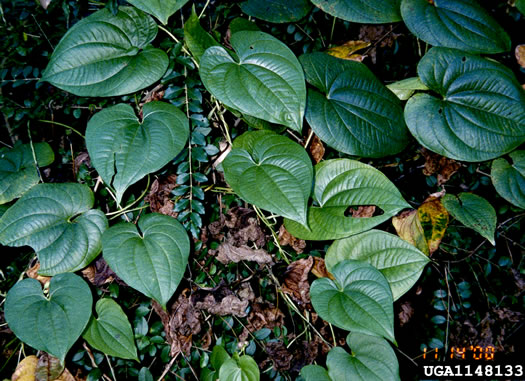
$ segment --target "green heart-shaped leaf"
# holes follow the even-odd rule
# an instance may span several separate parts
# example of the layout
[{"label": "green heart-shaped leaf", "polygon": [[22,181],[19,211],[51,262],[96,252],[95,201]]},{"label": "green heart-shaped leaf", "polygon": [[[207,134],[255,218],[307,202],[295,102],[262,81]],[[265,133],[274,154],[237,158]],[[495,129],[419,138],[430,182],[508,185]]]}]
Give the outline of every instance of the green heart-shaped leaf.
[{"label": "green heart-shaped leaf", "polygon": [[104,181],[115,189],[118,202],[120,202],[126,189],[149,173],[157,171],[175,157],[184,147],[189,135],[189,122],[183,112],[173,105],[161,102],[149,102],[144,105],[142,111],[142,123],[138,120],[131,106],[127,104],[119,104],[101,111],[93,116],[88,124],[86,132],[86,144],[93,165]]},{"label": "green heart-shaped leaf", "polygon": [[139,218],[138,227],[131,223],[120,223],[108,229],[102,236],[103,252],[104,257],[111,269],[131,287],[152,298],[165,307],[181,281],[188,261],[190,246],[188,235],[183,226],[174,218],[156,213],[152,213]]},{"label": "green heart-shaped leaf", "polygon": [[351,332],[347,338],[347,343],[350,348],[352,353],[348,354],[342,347],[335,347],[328,353],[327,360],[327,366],[329,375],[332,380],[370,381],[400,381],[399,368],[399,364],[395,353],[388,342],[381,338],[355,332]]},{"label": "green heart-shaped leaf", "polygon": [[492,206],[488,201],[481,197],[471,193],[461,193],[456,196],[447,194],[441,200],[443,205],[449,213],[464,225],[474,230],[490,241],[495,246],[495,232],[497,220],[496,212]]},{"label": "green heart-shaped leaf", "polygon": [[[308,210],[308,225],[309,229],[289,219],[285,219],[285,228],[295,237],[307,240],[327,240],[344,238],[370,229],[389,219],[403,209],[410,207],[397,189],[384,174],[369,165],[347,159],[334,159],[321,162],[315,166],[315,183],[313,197],[318,206],[311,206]],[[365,218],[346,216],[345,213],[350,206],[364,206],[367,205],[374,205],[381,209],[383,214]]]},{"label": "green heart-shaped leaf", "polygon": [[47,352],[60,359],[62,364],[68,351],[80,336],[87,324],[91,315],[92,295],[88,285],[79,276],[69,273],[55,275],[51,280],[49,286],[49,295],[44,297],[40,283],[36,280],[29,278],[21,281],[11,288],[7,294],[5,305],[5,317],[9,326],[18,338],[33,348]]},{"label": "green heart-shaped leaf", "polygon": [[96,304],[96,311],[98,318],[92,317],[83,335],[84,339],[94,348],[107,354],[125,359],[134,359],[138,361],[133,332],[131,325],[121,307],[111,299],[105,298],[99,300]]},{"label": "green heart-shaped leaf", "polygon": [[[16,146],[14,149],[0,148],[0,204],[3,204],[21,196],[26,191],[39,182],[40,178],[36,167],[32,149],[30,144]],[[34,143],[33,147],[37,163],[40,168],[51,164],[54,160],[54,154],[50,146],[46,143]]]},{"label": "green heart-shaped leaf", "polygon": [[74,25],[63,37],[55,49],[48,65],[43,74],[42,81],[46,81],[59,88],[79,96],[97,96],[104,97],[121,95],[135,92],[151,85],[163,76],[168,66],[168,58],[165,52],[149,45],[157,35],[157,26],[152,18],[138,9],[131,7],[120,7],[116,16],[107,8],[98,11]]},{"label": "green heart-shaped leaf", "polygon": [[432,45],[459,49],[466,52],[479,53],[500,53],[510,50],[511,44],[509,36],[499,24],[480,6],[476,0],[403,0],[401,4],[401,12],[403,20],[412,33],[424,41]]},{"label": "green heart-shaped leaf", "polygon": [[169,17],[185,5],[189,0],[129,0],[128,2],[143,11],[154,16],[165,25],[167,24]]},{"label": "green heart-shaped leaf", "polygon": [[252,357],[247,355],[239,356],[235,353],[232,358],[225,361],[220,368],[218,379],[222,381],[259,381],[260,375],[258,365]]},{"label": "green heart-shaped leaf", "polygon": [[418,73],[423,83],[444,98],[440,98],[427,94],[417,94],[408,101],[405,110],[405,118],[409,129],[416,139],[425,147],[444,156],[458,160],[477,162],[491,159],[511,151],[525,141],[525,93],[511,71],[497,62],[451,49],[443,48],[432,48],[418,64]]},{"label": "green heart-shaped leaf", "polygon": [[401,20],[400,9],[399,9],[401,0],[312,0],[313,4],[329,14],[347,21],[370,24],[387,23],[395,22]]},{"label": "green heart-shaped leaf", "polygon": [[331,272],[336,280],[325,278],[315,280],[310,287],[310,294],[313,307],[322,319],[342,329],[383,337],[395,342],[393,324],[393,302],[392,293],[388,281],[376,268],[367,263],[354,260],[343,260],[334,266]]},{"label": "green heart-shaped leaf", "polygon": [[509,155],[512,160],[512,164],[503,158],[493,161],[491,169],[491,178],[494,186],[499,195],[512,204],[520,208],[525,209],[525,150],[521,150],[510,153]]},{"label": "green heart-shaped leaf", "polygon": [[322,367],[318,365],[307,365],[301,369],[300,373],[301,377],[307,381],[332,381],[328,374],[327,370]]},{"label": "green heart-shaped leaf", "polygon": [[263,2],[256,0],[248,0],[241,3],[240,6],[243,12],[259,19],[274,23],[280,23],[297,22],[306,16],[312,7],[311,3],[307,0],[267,0]]},{"label": "green heart-shaped leaf", "polygon": [[38,256],[40,263],[39,273],[43,275],[54,275],[65,272],[74,272],[87,266],[101,251],[101,237],[108,225],[105,215],[99,210],[93,210],[94,196],[90,189],[85,185],[72,183],[62,184],[38,184],[23,195],[0,219],[0,241],[3,245],[17,247],[28,245],[34,249]]},{"label": "green heart-shaped leaf", "polygon": [[367,262],[379,270],[385,277],[389,283],[391,288],[394,300],[396,300],[404,294],[413,286],[420,276],[425,266],[429,261],[428,257],[421,252],[412,245],[396,236],[379,230],[373,230],[359,234],[340,240],[335,241],[329,248],[326,254],[325,260],[328,271],[331,271],[336,264],[347,259],[352,259]]},{"label": "green heart-shaped leaf", "polygon": [[268,131],[247,132],[235,140],[234,147],[223,162],[225,179],[235,192],[244,200],[261,208],[291,219],[301,224],[306,224],[307,204],[311,190],[313,178],[313,168],[309,157],[303,147],[287,138]]},{"label": "green heart-shaped leaf", "polygon": [[192,9],[192,13],[184,25],[184,40],[195,60],[199,63],[202,56],[208,47],[217,46],[221,45],[207,32],[202,28],[198,17],[194,9]]},{"label": "green heart-shaped leaf", "polygon": [[223,47],[209,47],[201,58],[200,67],[200,75],[203,82],[208,91],[226,105],[246,114],[274,123],[282,124],[300,132],[302,128],[306,99],[306,88],[302,67],[293,53],[286,45],[269,34],[255,31],[242,31],[232,35],[231,44],[239,58],[237,62]]},{"label": "green heart-shaped leaf", "polygon": [[365,65],[359,62],[339,59],[324,53],[313,53],[301,56],[300,61],[304,68],[307,81],[320,91],[309,89],[306,119],[316,135],[328,145],[337,150],[352,155],[370,157],[382,157],[400,152],[407,144],[409,135],[404,121],[403,110],[400,102],[393,93],[384,86]]}]

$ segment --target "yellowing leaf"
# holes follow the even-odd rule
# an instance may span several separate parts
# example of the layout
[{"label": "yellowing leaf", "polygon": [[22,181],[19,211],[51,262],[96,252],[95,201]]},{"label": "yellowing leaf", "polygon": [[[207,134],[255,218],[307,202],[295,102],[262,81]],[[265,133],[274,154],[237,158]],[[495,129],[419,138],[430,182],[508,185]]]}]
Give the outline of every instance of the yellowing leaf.
[{"label": "yellowing leaf", "polygon": [[39,358],[37,365],[35,369],[35,381],[53,381],[57,379],[62,374],[64,369],[64,365],[60,363],[59,359],[51,355],[44,352]]},{"label": "yellowing leaf", "polygon": [[418,216],[426,239],[428,243],[430,255],[437,250],[447,228],[449,220],[449,215],[447,211],[443,206],[439,198],[438,197],[430,196],[418,209]]},{"label": "yellowing leaf", "polygon": [[392,223],[399,237],[413,245],[425,254],[429,256],[429,248],[418,214],[417,210],[410,210],[402,213],[398,216],[393,217]]},{"label": "yellowing leaf", "polygon": [[353,54],[356,52],[365,48],[369,47],[372,43],[358,40],[356,41],[349,41],[340,46],[330,48],[325,52],[331,55],[338,58],[355,61],[362,62],[366,56],[359,54]]},{"label": "yellowing leaf", "polygon": [[519,65],[523,68],[525,68],[525,44],[521,44],[516,47],[515,52],[516,59]]},{"label": "yellowing leaf", "polygon": [[36,356],[32,355],[23,359],[18,365],[14,373],[11,378],[12,381],[35,381],[35,370],[37,365],[38,359]]}]

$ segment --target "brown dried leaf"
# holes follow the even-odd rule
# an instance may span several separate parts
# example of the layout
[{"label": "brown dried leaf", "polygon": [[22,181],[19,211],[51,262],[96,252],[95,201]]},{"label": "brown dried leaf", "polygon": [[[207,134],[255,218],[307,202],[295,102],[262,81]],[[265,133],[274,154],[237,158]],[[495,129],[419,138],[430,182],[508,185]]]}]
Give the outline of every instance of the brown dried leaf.
[{"label": "brown dried leaf", "polygon": [[429,176],[437,174],[438,185],[441,185],[447,182],[461,167],[459,163],[452,159],[447,158],[423,148],[421,150],[422,155],[425,159],[425,166],[423,170],[423,175]]},{"label": "brown dried leaf", "polygon": [[321,140],[318,136],[314,134],[311,141],[309,148],[310,153],[315,163],[316,164],[320,162],[323,158],[325,153],[325,148]]},{"label": "brown dried leaf", "polygon": [[164,326],[167,341],[170,346],[170,357],[182,352],[188,357],[191,351],[193,335],[197,334],[201,331],[200,314],[191,302],[188,296],[190,289],[184,289],[172,307],[169,314],[165,311],[162,308],[157,302],[153,301],[152,305],[155,311],[159,316]]},{"label": "brown dried leaf", "polygon": [[95,279],[96,269],[94,264],[92,264],[90,265],[81,271],[82,272],[82,276],[88,280],[91,284],[94,284],[95,283]]},{"label": "brown dried leaf", "polygon": [[95,268],[94,285],[97,286],[101,286],[105,284],[110,283],[114,281],[120,285],[126,285],[126,283],[121,280],[111,269],[103,257],[99,257],[94,264]]},{"label": "brown dried leaf", "polygon": [[165,93],[163,89],[163,85],[159,84],[154,88],[150,91],[147,91],[140,104],[141,108],[145,103],[148,103],[154,101],[159,101],[163,99]]},{"label": "brown dried leaf", "polygon": [[516,59],[519,65],[523,68],[525,68],[525,44],[521,44],[516,46],[515,53]]},{"label": "brown dried leaf", "polygon": [[333,280],[335,279],[331,273],[329,273],[327,269],[325,264],[325,260],[322,258],[317,257],[313,257],[314,261],[314,264],[311,269],[312,274],[319,278],[325,277]]},{"label": "brown dried leaf", "polygon": [[291,263],[286,270],[285,277],[282,288],[283,292],[291,296],[293,300],[299,304],[304,306],[310,303],[310,299],[309,290],[310,286],[308,282],[308,275],[313,266],[314,260],[311,256],[310,257],[298,260]]},{"label": "brown dried leaf", "polygon": [[196,292],[192,298],[195,308],[207,311],[212,314],[221,316],[232,315],[239,317],[247,317],[247,312],[246,311],[250,302],[254,300],[255,296],[249,283],[243,283],[239,291],[235,294],[223,283],[219,285],[220,289],[215,288],[209,291],[206,291],[206,295],[199,295]]},{"label": "brown dried leaf", "polygon": [[45,285],[51,278],[52,277],[43,276],[38,274],[38,269],[39,271],[40,266],[39,262],[36,262],[33,266],[26,271],[26,275],[31,278],[38,280],[42,285]]},{"label": "brown dried leaf", "polygon": [[152,185],[149,194],[145,198],[145,202],[149,202],[151,211],[156,212],[173,217],[177,217],[178,213],[173,211],[174,205],[173,201],[171,199],[171,191],[179,185],[176,183],[177,175],[171,174],[164,178],[156,179],[155,180]]},{"label": "brown dried leaf", "polygon": [[280,309],[273,304],[259,297],[255,299],[252,305],[252,310],[247,319],[247,323],[243,331],[239,337],[239,341],[245,341],[248,337],[250,332],[255,332],[263,328],[267,328],[272,329],[276,327],[284,325],[284,315]]},{"label": "brown dried leaf", "polygon": [[286,229],[284,225],[281,225],[278,236],[279,243],[282,247],[288,245],[292,247],[295,252],[299,254],[303,252],[306,247],[306,241],[304,240],[298,239],[292,236]]},{"label": "brown dried leaf", "polygon": [[60,377],[55,380],[56,381],[76,381],[75,377],[73,377],[73,376],[68,369],[65,369],[60,376]]},{"label": "brown dried leaf", "polygon": [[61,375],[64,370],[64,366],[61,364],[59,359],[44,352],[39,358],[35,371],[35,381],[52,381],[57,379]]},{"label": "brown dried leaf", "polygon": [[408,323],[411,318],[412,318],[414,311],[413,307],[409,301],[408,301],[401,304],[399,313],[398,314],[400,325],[401,327]]},{"label": "brown dried leaf", "polygon": [[377,51],[378,47],[384,48],[385,47],[393,47],[395,40],[401,35],[399,34],[393,33],[394,25],[392,24],[385,24],[381,25],[371,24],[366,25],[361,25],[359,32],[359,39],[366,42],[370,42],[374,46],[367,52],[371,59],[373,64],[376,64],[377,58]]},{"label": "brown dried leaf", "polygon": [[79,172],[78,171],[82,164],[84,164],[88,167],[91,167],[91,163],[89,155],[87,152],[80,152],[75,158],[73,167],[75,175]]},{"label": "brown dried leaf", "polygon": [[273,263],[272,256],[268,254],[265,250],[261,249],[252,249],[245,245],[238,247],[234,246],[228,242],[224,242],[219,246],[218,251],[217,260],[224,264],[227,264],[232,262],[237,263],[241,261],[254,261],[260,264],[269,264]]},{"label": "brown dried leaf", "polygon": [[357,209],[351,208],[350,209],[353,218],[369,218],[373,216],[376,210],[376,206],[374,205],[366,205],[364,206],[358,206]]},{"label": "brown dried leaf", "polygon": [[12,374],[11,379],[13,381],[35,381],[35,372],[38,361],[37,357],[33,355],[26,357],[18,364],[14,373]]},{"label": "brown dried leaf", "polygon": [[282,341],[277,341],[275,342],[270,342],[265,345],[265,350],[269,357],[269,359],[264,361],[261,365],[261,368],[264,368],[267,361],[273,361],[273,368],[278,371],[286,371],[290,369],[293,364],[294,355],[287,349]]},{"label": "brown dried leaf", "polygon": [[368,47],[372,44],[368,41],[362,41],[358,40],[356,41],[349,41],[340,46],[333,47],[326,50],[326,54],[327,53],[335,57],[343,59],[356,61],[361,62],[367,57],[366,55],[356,54],[354,53]]}]

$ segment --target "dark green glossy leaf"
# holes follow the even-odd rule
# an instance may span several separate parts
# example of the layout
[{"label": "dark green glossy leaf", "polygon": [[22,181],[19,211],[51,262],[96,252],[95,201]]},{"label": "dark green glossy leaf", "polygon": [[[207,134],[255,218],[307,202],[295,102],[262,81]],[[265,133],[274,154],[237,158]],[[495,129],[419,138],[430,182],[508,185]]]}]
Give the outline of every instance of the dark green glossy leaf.
[{"label": "dark green glossy leaf", "polygon": [[311,191],[313,176],[313,168],[309,157],[303,147],[287,138],[268,131],[262,130],[253,132],[247,132],[235,140],[233,149],[224,160],[223,164],[225,179],[232,188],[242,199],[259,207],[298,222],[300,224],[306,224],[307,204]]},{"label": "dark green glossy leaf", "polygon": [[308,365],[300,369],[300,374],[302,378],[306,381],[332,381],[328,374],[327,370],[322,367],[318,365]]},{"label": "dark green glossy leaf", "polygon": [[359,234],[340,240],[335,241],[328,249],[325,259],[327,270],[330,271],[338,263],[346,259],[352,259],[367,262],[379,270],[385,277],[389,283],[391,288],[394,300],[396,300],[408,291],[415,283],[419,278],[425,266],[429,261],[428,257],[417,249],[411,244],[392,234],[377,230],[373,230]]},{"label": "dark green glossy leaf", "polygon": [[347,21],[358,23],[364,23],[371,24],[396,22],[401,20],[400,9],[399,9],[401,0],[312,0],[313,4],[329,14]]},{"label": "dark green glossy leaf", "polygon": [[200,24],[199,20],[194,8],[189,18],[184,25],[184,37],[185,43],[192,54],[195,60],[199,63],[201,58],[204,53],[209,47],[216,46],[221,46],[209,33],[204,30]]},{"label": "dark green glossy leaf", "polygon": [[442,97],[438,97],[427,94],[417,94],[408,101],[405,110],[405,118],[410,131],[423,146],[444,156],[458,160],[475,162],[492,159],[511,151],[525,141],[525,93],[511,71],[497,62],[451,49],[443,48],[433,48],[423,57],[418,66],[418,73],[423,83]]},{"label": "dark green glossy leaf", "polygon": [[512,204],[520,208],[525,209],[525,150],[520,150],[510,153],[511,162],[510,162],[503,158],[497,159],[492,163],[491,172],[491,178],[494,186],[499,195]]},{"label": "dark green glossy leaf", "polygon": [[[307,240],[327,240],[344,238],[370,229],[391,218],[403,209],[410,207],[397,189],[384,174],[369,165],[347,159],[334,159],[321,162],[315,168],[315,181],[313,197],[318,206],[311,206],[308,210],[308,229],[289,219],[285,219],[285,228],[295,237]],[[364,206],[367,205],[374,205],[382,210],[382,214],[367,218],[358,218],[345,215],[349,206]]]},{"label": "dark green glossy leaf", "polygon": [[189,0],[128,0],[128,2],[141,10],[154,16],[165,25],[168,21],[169,17],[185,5]]},{"label": "dark green glossy leaf", "polygon": [[347,338],[347,343],[351,350],[351,354],[347,353],[342,347],[334,347],[329,353],[327,357],[327,362],[328,372],[332,380],[349,381],[400,381],[399,366],[395,353],[388,342],[381,338],[355,332],[351,332]]},{"label": "dark green glossy leaf", "polygon": [[106,354],[126,359],[134,359],[138,361],[133,332],[131,325],[121,307],[111,299],[105,298],[99,300],[96,304],[96,311],[98,318],[92,317],[83,335],[84,339],[94,348],[101,351]]},{"label": "dark green glossy leaf", "polygon": [[[21,196],[25,192],[38,183],[40,179],[35,163],[33,155],[33,151],[30,144],[26,144],[17,146],[10,150],[4,147],[0,149],[0,204],[3,204]],[[40,168],[51,164],[54,160],[54,154],[50,146],[46,143],[34,143],[33,147],[37,163]]]},{"label": "dark green glossy leaf", "polygon": [[382,157],[400,152],[407,144],[409,135],[404,120],[401,104],[394,94],[385,87],[363,63],[339,59],[324,53],[314,53],[301,56],[300,61],[304,68],[307,81],[318,89],[309,89],[306,116],[307,121],[317,136],[327,144],[339,151],[352,155],[370,157]]},{"label": "dark green glossy leaf", "polygon": [[37,253],[40,263],[39,273],[43,275],[53,275],[65,272],[74,272],[87,266],[101,251],[101,237],[108,225],[105,215],[99,210],[93,210],[94,196],[90,189],[85,185],[73,183],[62,184],[38,184],[22,196],[0,219],[0,241],[3,245],[15,247],[30,245]]},{"label": "dark green glossy leaf", "polygon": [[481,197],[471,193],[461,193],[456,196],[447,194],[441,200],[443,205],[451,215],[464,225],[474,230],[490,241],[495,246],[495,232],[497,220],[496,212],[492,206],[488,201]]},{"label": "dark green glossy leaf", "polygon": [[79,276],[70,273],[55,275],[51,280],[49,286],[49,296],[44,296],[40,283],[36,280],[30,278],[22,280],[10,289],[7,295],[5,305],[5,317],[9,326],[18,338],[33,348],[47,352],[60,359],[62,364],[68,351],[77,340],[88,323],[91,314],[92,300],[92,295],[88,285]]},{"label": "dark green glossy leaf", "polygon": [[254,0],[247,0],[240,4],[242,11],[249,15],[259,19],[274,23],[281,23],[296,22],[305,17],[309,12],[312,6],[308,0],[268,0],[264,1]]},{"label": "dark green glossy leaf", "polygon": [[79,96],[95,96],[106,97],[132,93],[153,84],[163,76],[168,66],[168,58],[165,52],[149,45],[157,35],[157,26],[150,16],[133,7],[121,7],[115,16],[106,8],[98,11],[75,24],[63,37],[55,49],[48,65],[43,74],[42,81],[46,81],[59,88]]},{"label": "dark green glossy leaf", "polygon": [[274,123],[282,124],[298,131],[302,131],[302,126],[306,100],[306,90],[303,71],[301,66],[293,53],[286,45],[269,34],[253,31],[242,31],[232,35],[231,44],[238,57],[238,62],[223,47],[212,47],[206,50],[201,59],[200,74],[202,80],[209,92],[227,106],[236,109],[242,113]]},{"label": "dark green glossy leaf", "polygon": [[102,239],[104,257],[111,269],[131,287],[154,299],[164,307],[175,291],[183,276],[188,260],[190,245],[188,236],[182,225],[175,218],[155,213],[140,217],[138,227],[131,223],[120,223],[112,227],[105,232]]},{"label": "dark green glossy leaf", "polygon": [[418,38],[432,45],[459,49],[466,52],[479,53],[500,53],[510,50],[511,44],[509,36],[499,24],[480,6],[476,0],[402,0],[401,7],[401,14],[406,25]]},{"label": "dark green glossy leaf", "polygon": [[385,277],[373,266],[364,262],[353,260],[343,260],[335,265],[331,272],[336,280],[325,278],[315,280],[310,287],[310,294],[313,307],[321,318],[342,329],[386,338],[394,342],[393,315],[393,301],[391,289]]},{"label": "dark green glossy leaf", "polygon": [[142,108],[142,123],[136,116],[131,106],[127,104],[119,104],[103,110],[93,116],[88,124],[86,132],[86,144],[93,165],[104,181],[115,189],[118,202],[120,202],[126,189],[149,173],[157,171],[175,157],[184,147],[189,135],[189,122],[184,113],[174,106],[166,103],[156,101],[147,103]]}]

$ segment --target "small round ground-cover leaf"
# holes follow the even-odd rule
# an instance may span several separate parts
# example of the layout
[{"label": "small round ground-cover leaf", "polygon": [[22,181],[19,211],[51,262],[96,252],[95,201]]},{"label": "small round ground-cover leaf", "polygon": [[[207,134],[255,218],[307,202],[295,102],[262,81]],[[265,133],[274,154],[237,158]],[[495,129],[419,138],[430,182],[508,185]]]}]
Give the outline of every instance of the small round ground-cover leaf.
[{"label": "small round ground-cover leaf", "polygon": [[[288,219],[285,219],[285,228],[295,237],[307,240],[328,240],[344,238],[370,229],[391,218],[403,209],[410,207],[394,184],[382,173],[373,167],[354,160],[346,159],[332,159],[317,164],[315,168],[315,181],[313,198],[318,206],[309,206],[308,211],[308,228]],[[381,214],[370,217],[359,218],[345,215],[350,207],[366,206],[375,205]]]},{"label": "small round ground-cover leaf", "polygon": [[401,0],[312,0],[313,4],[321,9],[325,12],[340,19],[357,23],[375,24],[396,22],[401,20],[400,7]]},{"label": "small round ground-cover leaf", "polygon": [[471,193],[461,193],[456,196],[447,194],[443,197],[441,201],[443,205],[451,215],[464,225],[474,230],[487,239],[495,246],[495,232],[497,220],[496,212],[490,203],[482,197]]},{"label": "small round ground-cover leaf", "polygon": [[93,116],[89,122],[86,131],[86,145],[93,165],[104,181],[115,189],[118,202],[120,202],[126,189],[150,173],[160,169],[177,155],[184,147],[189,135],[189,123],[186,115],[175,106],[162,102],[155,101],[144,104],[142,111],[142,122],[138,119],[132,107],[127,104],[118,104],[103,110]]},{"label": "small round ground-cover leaf", "polygon": [[245,114],[274,123],[281,124],[301,132],[306,100],[306,86],[302,67],[292,51],[283,43],[274,37],[266,33],[255,31],[242,31],[233,34],[231,38],[231,44],[237,55],[236,60],[222,47],[214,46],[207,49],[201,58],[200,65],[200,76],[207,90],[224,104]]},{"label": "small round ground-cover leaf", "polygon": [[351,155],[369,157],[381,157],[401,152],[408,142],[408,130],[404,121],[403,111],[399,99],[379,81],[369,69],[361,62],[339,59],[324,53],[313,53],[300,56],[300,61],[303,66],[307,81],[318,89],[308,89],[306,119],[316,135],[328,145],[337,150]]},{"label": "small round ground-cover leaf", "polygon": [[150,16],[133,7],[119,7],[118,13],[114,15],[106,8],[98,11],[75,24],[63,37],[55,49],[48,65],[43,74],[42,79],[61,89],[79,96],[94,96],[106,97],[132,93],[153,84],[163,76],[168,66],[168,58],[165,52],[150,45],[157,33],[157,25]]},{"label": "small round ground-cover leaf", "polygon": [[322,319],[342,329],[386,338],[395,343],[393,324],[393,298],[389,283],[379,270],[365,262],[347,259],[338,263],[333,267],[331,272],[335,279],[323,278],[315,280],[310,287],[310,294],[313,307]]},{"label": "small round ground-cover leaf", "polygon": [[154,16],[165,25],[167,24],[169,17],[185,5],[189,0],[129,0],[128,2],[141,10]]},{"label": "small round ground-cover leaf", "polygon": [[264,1],[254,0],[247,0],[240,4],[242,11],[249,15],[268,22],[277,23],[285,23],[298,21],[307,15],[312,7],[311,3],[307,0],[268,0]]},{"label": "small round ground-cover leaf", "polygon": [[71,272],[54,276],[49,283],[49,293],[46,297],[43,293],[41,285],[36,279],[28,278],[19,282],[8,291],[5,304],[5,317],[9,326],[18,338],[33,348],[44,351],[60,359],[62,364],[68,351],[80,336],[87,324],[91,315],[92,301],[92,295],[89,287],[83,279]]},{"label": "small round ground-cover leaf", "polygon": [[32,247],[37,254],[40,262],[39,274],[50,276],[65,272],[74,272],[87,266],[100,252],[102,248],[101,241],[102,234],[108,226],[108,222],[103,212],[92,209],[94,202],[93,192],[85,185],[73,183],[62,184],[38,184],[23,195],[12,207],[7,210],[0,220],[0,243],[7,246],[18,247],[27,245]]},{"label": "small round ground-cover leaf", "polygon": [[218,379],[226,381],[258,381],[260,378],[260,373],[258,365],[251,356],[245,355],[239,357],[238,354],[234,354],[233,357],[225,361],[220,367]]},{"label": "small round ground-cover leaf", "polygon": [[403,0],[401,4],[401,14],[406,25],[418,38],[432,45],[453,48],[472,53],[499,53],[508,51],[511,47],[510,38],[503,28],[479,5],[477,0]]},{"label": "small round ground-cover leaf", "polygon": [[94,348],[101,351],[106,354],[126,359],[133,359],[138,360],[133,331],[126,315],[120,306],[114,300],[107,298],[99,300],[96,304],[96,312],[98,317],[92,316],[90,321],[83,334],[84,339]]},{"label": "small round ground-cover leaf", "polygon": [[493,161],[491,169],[491,178],[494,186],[499,195],[512,204],[520,208],[525,209],[525,150],[519,150],[509,154],[511,162],[504,158],[501,158]]},{"label": "small round ground-cover leaf", "polygon": [[232,151],[228,155],[223,163],[225,179],[232,188],[242,199],[259,207],[295,221],[299,224],[306,225],[307,221],[307,203],[311,192],[313,177],[313,170],[310,158],[302,146],[285,137],[266,130],[247,132],[235,140]]},{"label": "small round ground-cover leaf", "polygon": [[423,83],[442,97],[438,97],[428,94],[417,94],[408,100],[405,110],[405,118],[409,129],[414,136],[425,148],[452,159],[474,162],[489,160],[509,152],[525,141],[525,93],[511,71],[499,63],[453,49],[443,48],[432,48],[418,64],[418,73]]},{"label": "small round ground-cover leaf", "polygon": [[131,223],[120,223],[108,229],[102,237],[103,251],[104,258],[112,270],[125,282],[131,287],[152,298],[165,307],[181,281],[188,261],[190,246],[188,235],[183,226],[174,218],[156,213],[152,213],[139,218],[138,227]]},{"label": "small round ground-cover leaf", "polygon": [[337,240],[329,247],[325,259],[327,270],[331,271],[336,264],[346,259],[351,259],[358,260],[369,263],[379,270],[385,277],[389,283],[395,301],[411,288],[419,278],[425,266],[429,261],[428,257],[412,245],[400,238],[392,234],[377,230],[370,230],[370,231],[355,235],[341,240]]},{"label": "small round ground-cover leaf", "polygon": [[367,381],[400,381],[399,368],[399,364],[395,353],[388,342],[382,338],[372,336],[355,332],[351,332],[347,338],[347,344],[351,349],[351,354],[347,353],[342,347],[335,347],[328,353],[327,360],[327,366],[329,375],[332,380]]},{"label": "small round ground-cover leaf", "polygon": [[35,160],[39,167],[43,167],[51,164],[54,160],[54,154],[50,146],[46,142],[34,143],[33,146],[35,157],[33,155],[33,151],[30,144],[26,144],[17,146],[12,149],[0,148],[0,204],[3,204],[21,196],[21,195],[39,182],[40,178],[36,167]]}]

